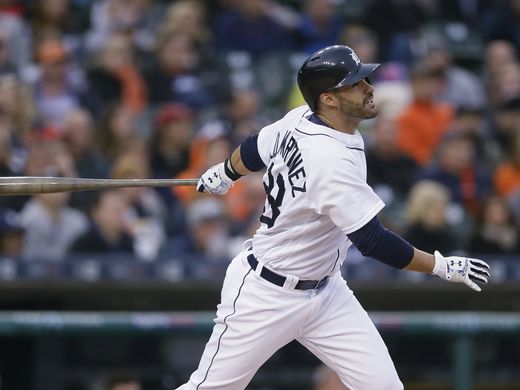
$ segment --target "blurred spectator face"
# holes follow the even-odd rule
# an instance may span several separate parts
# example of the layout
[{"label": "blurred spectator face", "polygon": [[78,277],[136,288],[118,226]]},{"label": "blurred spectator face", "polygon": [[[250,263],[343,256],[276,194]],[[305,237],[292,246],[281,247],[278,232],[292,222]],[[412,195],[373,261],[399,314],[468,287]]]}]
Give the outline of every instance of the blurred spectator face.
[{"label": "blurred spectator face", "polygon": [[53,39],[44,41],[39,45],[37,52],[38,61],[42,69],[42,79],[53,82],[64,81],[66,76],[66,71],[68,63],[68,55],[65,47],[61,41]]},{"label": "blurred spectator face", "polygon": [[193,201],[189,206],[187,212],[187,221],[189,226],[190,234],[197,248],[206,255],[213,257],[221,257],[227,255],[227,249],[229,230],[229,226],[223,203],[219,200],[212,198],[203,198]]},{"label": "blurred spectator face", "polygon": [[334,8],[331,0],[308,0],[305,7],[305,10],[308,16],[318,25],[326,25],[332,17],[334,12]]},{"label": "blurred spectator face", "polygon": [[197,37],[200,27],[204,25],[206,17],[205,13],[205,9],[200,2],[189,0],[182,1],[176,1],[168,8],[165,24],[166,25],[165,29],[167,30],[179,32],[181,31],[193,37]]},{"label": "blurred spectator face", "polygon": [[224,138],[218,138],[208,141],[206,152],[206,157],[207,167],[212,166],[221,162],[228,158],[231,153],[231,145],[230,141]]},{"label": "blurred spectator face", "polygon": [[446,49],[442,48],[434,48],[429,51],[425,57],[425,61],[431,68],[436,69],[447,69],[451,64],[451,55]]},{"label": "blurred spectator face", "polygon": [[1,26],[0,27],[0,66],[3,65],[8,64],[10,61],[8,47],[8,35],[7,31],[3,30]]},{"label": "blurred spectator face", "polygon": [[4,76],[0,78],[0,114],[2,115],[7,114],[8,116],[12,116],[16,115],[19,109],[20,93],[19,87],[20,85],[19,81],[13,76]]},{"label": "blurred spectator face", "polygon": [[472,166],[475,152],[473,143],[469,139],[461,138],[455,138],[446,141],[441,147],[439,158],[440,165],[449,172],[453,173],[457,173],[464,169]]},{"label": "blurred spectator face", "polygon": [[186,147],[190,142],[193,132],[193,113],[189,108],[182,105],[174,104],[163,107],[158,113],[155,119],[159,140],[159,147],[163,146],[175,149],[176,150]]},{"label": "blurred spectator face", "polygon": [[132,43],[130,39],[123,35],[113,35],[108,40],[103,50],[101,58],[103,66],[110,70],[115,70],[133,63],[133,58]]},{"label": "blurred spectator face", "polygon": [[501,103],[514,98],[520,97],[520,65],[517,63],[509,63],[502,65],[500,72],[496,76],[494,80],[491,79],[490,92],[494,97],[495,102]]},{"label": "blurred spectator face", "polygon": [[486,46],[485,57],[485,67],[487,72],[493,77],[497,73],[498,73],[503,65],[511,63],[515,63],[517,61],[517,57],[513,43],[503,40],[497,40],[491,42]]},{"label": "blurred spectator face", "polygon": [[116,140],[120,140],[125,142],[134,135],[135,128],[134,127],[134,116],[131,110],[127,108],[122,105],[120,105],[114,112],[110,120],[110,129],[113,135]]},{"label": "blurred spectator face", "polygon": [[380,117],[376,122],[371,134],[374,149],[381,153],[386,154],[394,153],[397,149],[396,144],[396,128],[395,121],[388,118]]},{"label": "blurred spectator face", "polygon": [[509,225],[512,220],[513,220],[511,212],[508,205],[504,199],[497,196],[491,198],[485,203],[483,216],[484,222],[488,225],[496,226],[500,226]]},{"label": "blurred spectator face", "polygon": [[65,206],[68,202],[70,195],[68,192],[62,192],[60,193],[46,194],[36,195],[36,197],[47,209],[54,210],[58,210]]},{"label": "blurred spectator face", "polygon": [[445,187],[436,182],[425,180],[416,183],[411,189],[406,206],[406,219],[409,226],[418,223],[423,226],[435,229],[446,225],[446,211],[449,200],[449,194]]},{"label": "blurred spectator face", "polygon": [[416,101],[423,102],[430,102],[435,100],[439,96],[442,91],[444,84],[443,80],[439,77],[431,75],[422,74],[414,77],[412,77],[412,90]]},{"label": "blurred spectator face", "polygon": [[370,30],[363,25],[349,24],[345,28],[342,34],[341,41],[352,48],[356,53],[362,62],[367,63],[371,63],[376,61],[378,48],[376,35]]},{"label": "blurred spectator face", "polygon": [[232,99],[229,110],[231,118],[235,121],[239,121],[244,120],[251,118],[258,113],[259,105],[259,98],[257,93],[253,91],[240,91],[235,94]]},{"label": "blurred spectator face", "polygon": [[80,154],[83,152],[88,150],[91,146],[93,134],[92,119],[89,113],[84,110],[75,110],[66,116],[62,133],[62,138],[70,151],[74,154]]},{"label": "blurred spectator face", "polygon": [[100,226],[103,231],[107,231],[119,233],[124,232],[126,227],[125,220],[125,216],[128,211],[128,205],[126,196],[119,191],[109,191],[101,193],[99,201],[93,210],[92,215],[93,220]]},{"label": "blurred spectator face", "polygon": [[192,70],[195,66],[197,62],[197,55],[194,48],[192,39],[186,34],[177,33],[179,34],[173,34],[167,37],[161,48],[160,47],[159,58],[160,62],[164,70],[173,74],[186,72]]},{"label": "blurred spectator face", "polygon": [[69,0],[41,0],[41,7],[44,19],[48,21],[58,21],[65,17],[66,17],[69,7]]},{"label": "blurred spectator face", "polygon": [[[132,179],[147,178],[150,176],[149,172],[148,161],[130,152],[123,155],[115,161],[112,168],[111,177],[114,179]],[[134,188],[130,187],[131,188],[123,188],[119,191],[125,195],[130,203],[138,201],[141,195],[147,189],[138,187]]]},{"label": "blurred spectator face", "polygon": [[267,13],[269,7],[270,7],[269,3],[265,0],[250,0],[246,1],[239,1],[237,4],[238,9],[247,17],[253,19],[261,17]]},{"label": "blurred spectator face", "polygon": [[130,31],[135,28],[145,11],[148,1],[146,0],[107,0],[108,4],[108,13],[111,20],[111,25],[118,31]]},{"label": "blurred spectator face", "polygon": [[485,124],[484,121],[483,113],[477,110],[460,113],[455,118],[454,126],[459,133],[464,134],[471,134],[475,135],[480,134]]}]

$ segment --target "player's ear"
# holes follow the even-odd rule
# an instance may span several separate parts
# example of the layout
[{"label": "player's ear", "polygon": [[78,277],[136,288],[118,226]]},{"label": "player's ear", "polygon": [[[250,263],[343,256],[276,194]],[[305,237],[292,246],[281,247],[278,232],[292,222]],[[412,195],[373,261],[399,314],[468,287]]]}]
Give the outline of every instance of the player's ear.
[{"label": "player's ear", "polygon": [[337,106],[338,102],[337,98],[333,93],[329,92],[325,92],[319,95],[319,97],[320,105],[324,106],[333,107]]}]

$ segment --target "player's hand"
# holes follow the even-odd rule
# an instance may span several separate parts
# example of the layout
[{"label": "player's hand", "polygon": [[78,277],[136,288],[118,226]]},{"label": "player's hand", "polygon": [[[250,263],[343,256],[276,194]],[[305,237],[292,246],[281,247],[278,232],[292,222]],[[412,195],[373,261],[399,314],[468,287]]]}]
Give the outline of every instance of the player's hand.
[{"label": "player's hand", "polygon": [[488,264],[482,260],[464,257],[456,256],[445,257],[437,251],[435,251],[434,255],[436,263],[432,273],[447,281],[459,283],[463,283],[474,290],[480,292],[481,288],[475,283],[487,284],[490,277],[490,268]]},{"label": "player's hand", "polygon": [[234,182],[226,173],[224,165],[224,162],[223,162],[208,169],[200,178],[197,184],[197,190],[200,192],[208,192],[213,194],[217,194],[221,195],[227,193],[230,188],[234,186]]}]

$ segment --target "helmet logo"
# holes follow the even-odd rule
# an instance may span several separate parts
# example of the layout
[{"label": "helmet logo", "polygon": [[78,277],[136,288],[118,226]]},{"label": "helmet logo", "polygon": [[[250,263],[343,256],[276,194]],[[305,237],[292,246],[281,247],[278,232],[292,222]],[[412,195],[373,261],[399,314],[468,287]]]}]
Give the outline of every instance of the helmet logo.
[{"label": "helmet logo", "polygon": [[357,65],[359,65],[361,61],[360,60],[356,54],[356,53],[352,51],[350,54],[353,60],[356,64]]}]

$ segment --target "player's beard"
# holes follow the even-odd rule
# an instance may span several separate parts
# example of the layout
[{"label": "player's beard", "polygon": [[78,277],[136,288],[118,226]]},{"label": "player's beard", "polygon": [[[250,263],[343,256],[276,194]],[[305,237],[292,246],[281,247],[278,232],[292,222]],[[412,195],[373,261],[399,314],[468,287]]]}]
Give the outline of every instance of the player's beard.
[{"label": "player's beard", "polygon": [[353,118],[364,119],[370,119],[376,117],[378,113],[378,109],[373,102],[373,96],[366,97],[362,102],[352,100],[339,96],[340,110],[344,116]]}]

